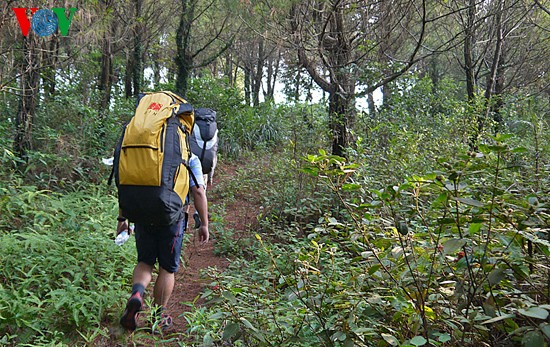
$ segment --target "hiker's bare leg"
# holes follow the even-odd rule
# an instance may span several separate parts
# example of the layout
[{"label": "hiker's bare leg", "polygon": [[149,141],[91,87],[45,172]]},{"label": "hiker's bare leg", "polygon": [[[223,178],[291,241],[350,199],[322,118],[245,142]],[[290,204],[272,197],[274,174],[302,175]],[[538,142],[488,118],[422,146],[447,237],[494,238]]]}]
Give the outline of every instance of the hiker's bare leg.
[{"label": "hiker's bare leg", "polygon": [[133,282],[134,284],[139,283],[143,285],[145,289],[151,281],[152,280],[152,276],[153,266],[147,264],[142,262],[139,262],[134,269],[133,276]]},{"label": "hiker's bare leg", "polygon": [[159,306],[166,307],[173,290],[175,282],[175,277],[174,273],[169,272],[164,269],[160,266],[159,272],[154,288],[154,300],[155,304]]}]

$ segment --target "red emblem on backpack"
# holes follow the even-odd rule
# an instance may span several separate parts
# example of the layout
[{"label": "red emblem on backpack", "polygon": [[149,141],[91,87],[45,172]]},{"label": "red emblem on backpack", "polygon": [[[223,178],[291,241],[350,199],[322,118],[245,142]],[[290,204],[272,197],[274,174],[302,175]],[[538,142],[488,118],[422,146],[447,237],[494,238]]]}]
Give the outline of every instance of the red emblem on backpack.
[{"label": "red emblem on backpack", "polygon": [[148,110],[150,109],[155,111],[159,111],[162,107],[162,105],[158,103],[157,103],[154,102],[149,105]]}]

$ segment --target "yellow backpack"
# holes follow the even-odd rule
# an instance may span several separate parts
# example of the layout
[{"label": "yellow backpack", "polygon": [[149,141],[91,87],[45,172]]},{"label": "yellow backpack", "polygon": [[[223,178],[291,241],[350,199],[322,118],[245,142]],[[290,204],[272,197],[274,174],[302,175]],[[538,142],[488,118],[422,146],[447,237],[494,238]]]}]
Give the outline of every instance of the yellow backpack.
[{"label": "yellow backpack", "polygon": [[183,217],[183,209],[189,187],[188,162],[191,154],[188,139],[194,124],[194,116],[193,107],[182,98],[171,92],[164,91],[140,94],[135,114],[125,127],[115,150],[113,171],[118,191],[119,206],[124,216],[134,223],[153,225],[172,225]]}]

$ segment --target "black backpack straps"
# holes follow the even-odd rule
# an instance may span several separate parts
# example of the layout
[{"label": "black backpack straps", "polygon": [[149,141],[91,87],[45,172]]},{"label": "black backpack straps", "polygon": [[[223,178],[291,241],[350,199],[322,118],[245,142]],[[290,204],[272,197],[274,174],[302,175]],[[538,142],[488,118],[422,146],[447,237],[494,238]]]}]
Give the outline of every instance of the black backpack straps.
[{"label": "black backpack straps", "polygon": [[188,158],[191,158],[192,152],[191,154],[191,149],[189,137],[190,135],[185,126],[179,122],[178,123],[179,127],[181,131],[185,134],[185,140],[188,154]]},{"label": "black backpack straps", "polygon": [[[113,163],[110,175],[109,174],[108,183],[107,181],[108,186],[111,186],[114,176],[115,172],[115,159],[117,155],[117,148],[119,140],[115,146],[115,148],[113,156]],[[125,125],[123,128],[122,136],[124,135],[124,131],[126,127]]]},{"label": "black backpack straps", "polygon": [[114,177],[115,166],[113,162],[113,164],[112,169],[108,179],[108,183],[107,181],[108,186],[111,186],[112,182],[112,181]]},{"label": "black backpack straps", "polygon": [[204,161],[204,158],[206,150],[207,142],[209,141],[204,141],[204,144],[202,150],[201,155],[199,159],[200,159],[201,163]]},{"label": "black backpack straps", "polygon": [[138,107],[141,100],[146,94],[144,93],[140,93],[137,95],[136,102],[136,110],[137,108]]},{"label": "black backpack straps", "polygon": [[110,186],[114,177],[115,173],[115,169],[118,168],[118,161],[122,144],[126,129],[130,121],[128,121],[123,125],[121,133],[117,142],[115,146],[113,157],[113,164],[111,172],[108,181],[108,186]]}]

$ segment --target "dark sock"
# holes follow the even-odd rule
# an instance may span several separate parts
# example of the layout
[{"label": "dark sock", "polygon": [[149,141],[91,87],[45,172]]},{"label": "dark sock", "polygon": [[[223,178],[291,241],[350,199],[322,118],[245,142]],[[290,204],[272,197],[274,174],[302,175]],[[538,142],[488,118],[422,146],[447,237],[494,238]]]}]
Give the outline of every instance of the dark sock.
[{"label": "dark sock", "polygon": [[142,284],[138,283],[134,284],[133,283],[132,289],[132,293],[130,294],[134,295],[135,293],[139,293],[142,298],[144,295],[145,288]]}]

